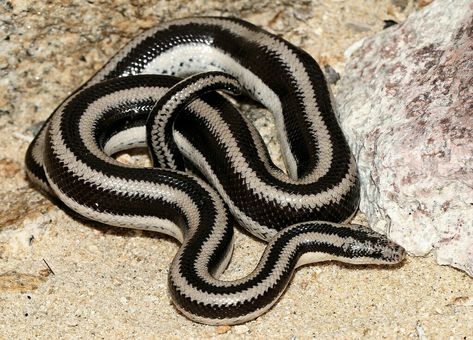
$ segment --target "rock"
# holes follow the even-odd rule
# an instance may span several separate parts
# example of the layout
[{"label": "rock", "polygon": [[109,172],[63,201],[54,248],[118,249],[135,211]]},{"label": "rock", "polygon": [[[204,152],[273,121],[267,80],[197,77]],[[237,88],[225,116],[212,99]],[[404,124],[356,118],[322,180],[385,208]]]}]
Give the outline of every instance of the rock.
[{"label": "rock", "polygon": [[373,229],[387,234],[412,254],[421,255],[433,252],[439,264],[448,264],[461,269],[473,276],[473,23],[473,2],[468,0],[446,0],[436,2],[409,17],[404,23],[381,32],[352,48],[337,96],[339,118],[357,160],[362,183],[362,199],[360,208],[366,215]]},{"label": "rock", "polygon": [[41,272],[37,275],[24,273],[20,273],[13,271],[12,272],[0,273],[0,293],[3,293],[7,291],[24,292],[28,292],[33,291],[39,288],[41,284],[45,283],[50,272]]}]

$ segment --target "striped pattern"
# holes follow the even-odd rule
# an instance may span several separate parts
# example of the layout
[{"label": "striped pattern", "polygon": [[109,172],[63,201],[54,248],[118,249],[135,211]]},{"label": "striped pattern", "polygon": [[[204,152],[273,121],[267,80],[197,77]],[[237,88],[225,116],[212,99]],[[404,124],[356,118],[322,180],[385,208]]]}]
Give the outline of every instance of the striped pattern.
[{"label": "striped pattern", "polygon": [[[241,20],[209,17],[177,20],[147,31],[129,43],[92,78],[58,107],[30,146],[26,156],[27,173],[33,184],[75,214],[111,225],[157,231],[173,236],[183,243],[168,271],[170,292],[176,307],[192,320],[212,324],[234,324],[251,320],[269,309],[282,294],[296,267],[308,263],[332,260],[354,263],[392,264],[403,260],[404,250],[384,237],[364,227],[340,224],[350,219],[358,207],[359,187],[355,164],[335,117],[328,88],[320,68],[310,56],[284,40]],[[257,130],[223,97],[210,91],[223,90],[235,94],[244,92],[260,102],[273,112],[289,176],[273,164]],[[256,236],[269,243],[258,265],[250,275],[237,281],[220,281],[218,277],[230,260],[233,241],[230,212],[240,224]],[[148,144],[155,168],[137,168],[119,163],[112,157],[114,152]],[[186,165],[205,176],[212,186],[185,172]],[[173,76],[183,77],[200,73],[182,80]]]}]

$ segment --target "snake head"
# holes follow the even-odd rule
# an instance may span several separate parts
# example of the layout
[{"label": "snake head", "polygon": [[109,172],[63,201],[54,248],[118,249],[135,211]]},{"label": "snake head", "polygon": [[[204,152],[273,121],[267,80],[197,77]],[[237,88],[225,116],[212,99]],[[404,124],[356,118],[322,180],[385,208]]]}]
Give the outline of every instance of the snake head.
[{"label": "snake head", "polygon": [[357,264],[396,264],[402,262],[406,256],[406,252],[404,248],[390,240],[385,235],[378,233],[367,227],[359,225],[347,225],[348,230],[348,234],[344,242],[341,247],[343,251],[344,262],[347,262]]}]

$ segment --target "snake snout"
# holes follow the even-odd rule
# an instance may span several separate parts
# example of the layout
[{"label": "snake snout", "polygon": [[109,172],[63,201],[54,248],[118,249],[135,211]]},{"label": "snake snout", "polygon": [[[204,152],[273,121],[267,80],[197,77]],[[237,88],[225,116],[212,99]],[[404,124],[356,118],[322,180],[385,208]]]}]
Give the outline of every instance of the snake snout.
[{"label": "snake snout", "polygon": [[391,241],[389,241],[389,249],[387,258],[391,260],[392,261],[389,262],[393,264],[402,262],[405,258],[406,257],[406,253],[405,249],[401,246]]},{"label": "snake snout", "polygon": [[373,254],[377,255],[380,264],[396,264],[401,262],[405,259],[406,253],[405,249],[396,243],[390,240],[384,235],[379,234],[379,240],[373,244],[373,250],[372,248]]}]

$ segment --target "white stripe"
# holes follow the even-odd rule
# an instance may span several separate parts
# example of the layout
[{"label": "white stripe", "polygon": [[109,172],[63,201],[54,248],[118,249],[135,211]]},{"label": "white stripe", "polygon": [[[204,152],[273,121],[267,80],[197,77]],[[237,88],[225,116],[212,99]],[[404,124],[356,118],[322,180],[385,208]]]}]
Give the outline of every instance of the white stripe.
[{"label": "white stripe", "polygon": [[[118,106],[123,103],[129,103],[145,101],[146,99],[159,100],[167,90],[167,88],[155,86],[157,87],[136,87],[129,89],[116,91],[99,98],[87,106],[87,108],[80,117],[79,126],[79,131],[81,139],[88,150],[96,157],[108,163],[122,166],[133,167],[132,165],[125,165],[115,160],[110,153],[100,149],[96,141],[94,133],[97,121],[102,118],[102,117],[106,111]],[[135,133],[140,132],[140,130],[134,130],[131,132]]]},{"label": "white stripe", "polygon": [[181,242],[183,242],[184,238],[182,231],[176,224],[169,220],[160,218],[154,216],[134,215],[117,215],[100,212],[79,204],[68,196],[63,194],[60,188],[46,175],[52,189],[56,194],[60,200],[70,208],[84,217],[110,225],[121,227],[145,230],[153,231],[169,235]]},{"label": "white stripe", "polygon": [[146,140],[146,126],[139,126],[137,127],[129,128],[119,132],[112,136],[105,144],[103,148],[103,152],[107,155],[110,156],[119,152],[133,148],[142,148],[147,147]]}]

